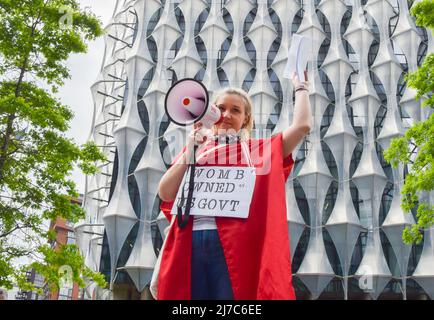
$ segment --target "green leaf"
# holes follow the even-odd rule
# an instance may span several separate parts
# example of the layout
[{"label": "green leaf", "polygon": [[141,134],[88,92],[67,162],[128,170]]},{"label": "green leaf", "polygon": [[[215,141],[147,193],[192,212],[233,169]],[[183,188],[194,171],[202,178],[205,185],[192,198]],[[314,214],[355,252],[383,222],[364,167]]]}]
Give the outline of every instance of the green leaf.
[{"label": "green leaf", "polygon": [[[101,286],[105,285],[103,276],[87,268],[77,246],[50,247],[39,243],[52,242],[56,235],[54,230],[47,230],[44,220],[56,220],[59,216],[74,223],[85,216],[84,209],[71,201],[79,195],[70,177],[73,169],[78,165],[86,173],[96,172],[97,161],[105,161],[105,157],[93,143],[80,146],[65,136],[74,113],[52,94],[71,76],[64,62],[74,53],[84,53],[87,49],[86,42],[102,35],[101,24],[94,14],[81,9],[77,0],[0,0],[0,186],[1,190],[0,197],[0,286],[10,288],[15,282],[23,290],[38,290],[27,279],[26,273],[31,267],[45,277],[48,286],[53,290],[59,287],[59,267],[70,266],[73,271],[73,280],[83,287],[85,279],[95,279]],[[35,260],[33,264],[17,267],[14,261],[19,258],[30,256]],[[62,26],[61,22],[65,14],[65,7],[70,8],[72,18],[70,26]],[[13,240],[19,235],[24,238],[22,245]],[[48,83],[49,89],[42,88],[40,83]]]},{"label": "green leaf", "polygon": [[[389,148],[383,152],[385,158],[394,168],[400,163],[405,164],[412,164],[405,179],[401,192],[403,196],[401,206],[404,211],[410,214],[411,210],[416,210],[417,223],[405,229],[403,233],[403,241],[408,244],[413,243],[420,243],[423,238],[423,231],[434,224],[434,207],[425,201],[421,196],[424,192],[429,192],[434,190],[434,112],[427,119],[415,123],[408,129],[403,137],[393,139]],[[407,86],[411,87],[417,90],[417,99],[424,98],[423,105],[426,108],[434,108],[434,54],[429,54],[425,58],[418,70],[406,76]],[[416,18],[416,23],[421,26],[434,29],[434,1],[430,0],[425,0],[419,2],[412,7],[411,12]],[[416,149],[417,153],[412,155],[412,149]]]}]

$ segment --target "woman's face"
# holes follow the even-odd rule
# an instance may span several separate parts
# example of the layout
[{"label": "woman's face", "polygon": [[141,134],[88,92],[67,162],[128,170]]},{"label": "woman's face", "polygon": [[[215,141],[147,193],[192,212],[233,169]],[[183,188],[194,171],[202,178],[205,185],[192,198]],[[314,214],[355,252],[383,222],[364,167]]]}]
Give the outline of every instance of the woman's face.
[{"label": "woman's face", "polygon": [[216,101],[216,105],[220,110],[223,116],[223,120],[216,127],[217,130],[234,130],[237,132],[244,126],[247,124],[249,119],[245,111],[245,105],[243,101],[242,97],[236,94],[224,94]]}]

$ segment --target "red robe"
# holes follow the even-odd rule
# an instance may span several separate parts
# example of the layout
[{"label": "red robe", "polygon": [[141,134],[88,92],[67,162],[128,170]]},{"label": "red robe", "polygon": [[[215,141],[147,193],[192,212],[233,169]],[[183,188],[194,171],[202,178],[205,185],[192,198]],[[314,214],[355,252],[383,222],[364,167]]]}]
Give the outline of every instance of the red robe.
[{"label": "red robe", "polygon": [[[245,300],[296,299],[292,283],[289,239],[286,214],[285,182],[289,175],[294,163],[291,154],[283,160],[282,135],[279,134],[267,139],[248,141],[249,150],[253,150],[259,146],[260,151],[266,140],[271,146],[271,156],[262,158],[262,161],[270,161],[271,166],[268,174],[257,174],[248,219],[221,217],[215,217],[217,227],[227,264],[235,300]],[[159,272],[157,298],[163,300],[167,299],[184,300],[191,299],[191,270],[192,232],[193,218],[191,215],[186,228],[180,229],[175,221],[167,236]],[[170,212],[174,202],[163,202],[161,208],[168,219],[172,218]],[[238,160],[242,157],[240,143],[226,146],[226,154],[233,154],[228,151],[229,146],[235,146]],[[264,164],[264,162],[259,163],[259,157],[255,158],[252,151],[252,161],[256,168]],[[216,157],[218,152],[224,152],[224,148],[210,153],[209,157]],[[206,164],[202,165],[221,166],[235,165],[246,166],[239,164]]]}]

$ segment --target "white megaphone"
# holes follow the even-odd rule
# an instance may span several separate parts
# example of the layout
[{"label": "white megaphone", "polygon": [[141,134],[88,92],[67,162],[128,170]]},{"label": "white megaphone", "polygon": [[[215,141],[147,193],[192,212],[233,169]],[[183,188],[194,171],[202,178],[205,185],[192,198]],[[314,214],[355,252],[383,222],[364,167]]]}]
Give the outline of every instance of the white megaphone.
[{"label": "white megaphone", "polygon": [[192,78],[186,78],[178,81],[170,88],[165,97],[165,111],[171,121],[181,126],[188,126],[200,121],[206,129],[210,129],[213,125],[222,121],[222,115],[219,109],[213,105],[209,105],[209,97],[207,89],[203,84]]}]

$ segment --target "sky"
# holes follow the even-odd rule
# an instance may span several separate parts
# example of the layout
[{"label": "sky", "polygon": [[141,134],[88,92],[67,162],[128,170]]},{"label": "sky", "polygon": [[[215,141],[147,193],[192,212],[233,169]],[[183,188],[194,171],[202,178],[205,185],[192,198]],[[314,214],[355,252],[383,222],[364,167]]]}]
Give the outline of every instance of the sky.
[{"label": "sky", "polygon": [[[63,104],[68,106],[74,111],[75,117],[71,122],[67,136],[74,139],[79,144],[84,144],[90,136],[93,113],[93,102],[90,87],[96,80],[100,70],[104,52],[104,37],[101,37],[96,40],[88,43],[88,51],[84,54],[74,54],[67,60],[66,64],[70,71],[71,78],[65,81],[64,87],[60,88],[57,95]],[[99,17],[105,28],[111,17],[117,0],[79,0],[80,5],[83,9],[90,10]],[[84,193],[85,181],[84,175],[78,169],[73,172],[73,178],[77,185],[77,188],[80,193]]]}]

